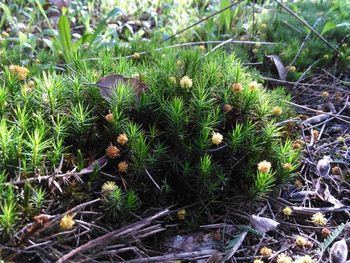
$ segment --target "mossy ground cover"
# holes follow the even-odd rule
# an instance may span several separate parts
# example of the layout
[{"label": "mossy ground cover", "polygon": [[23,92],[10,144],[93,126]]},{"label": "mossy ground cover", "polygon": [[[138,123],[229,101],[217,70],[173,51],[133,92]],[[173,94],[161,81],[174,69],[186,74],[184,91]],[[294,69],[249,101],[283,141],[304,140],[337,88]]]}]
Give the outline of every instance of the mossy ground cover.
[{"label": "mossy ground cover", "polygon": [[[2,80],[2,90],[3,94],[1,128],[3,182],[23,180],[16,188],[9,185],[3,188],[4,202],[14,208],[11,216],[13,229],[9,228],[4,233],[15,229],[15,222],[26,216],[30,216],[45,208],[45,202],[57,194],[65,196],[58,208],[63,211],[87,198],[98,195],[105,184],[118,189],[109,194],[127,190],[125,207],[137,208],[138,203],[146,205],[160,204],[165,205],[177,202],[186,204],[198,200],[229,197],[237,191],[253,198],[261,197],[269,193],[274,186],[289,179],[297,166],[297,152],[293,151],[291,137],[275,124],[292,114],[285,102],[289,98],[281,87],[268,91],[251,76],[232,55],[218,52],[206,56],[200,49],[183,49],[163,53],[157,52],[135,58],[113,60],[107,59],[99,64],[92,62],[82,62],[61,73],[53,71],[35,71],[35,67],[26,69],[11,65],[4,65],[4,74]],[[98,87],[85,84],[96,82],[102,75],[102,71],[106,74],[118,73],[126,77],[136,76],[148,87],[137,94],[135,85],[126,83],[111,87],[110,97],[101,97]],[[80,171],[105,154],[109,160],[105,170],[109,173],[108,177],[101,176],[97,170],[79,179],[55,179],[54,175],[75,169]],[[115,204],[104,212],[118,214],[120,207],[118,194]],[[267,159],[271,166],[259,173],[257,164]],[[119,185],[122,178],[125,185]]]},{"label": "mossy ground cover", "polygon": [[[0,258],[17,261],[24,257],[26,261],[64,262],[86,257],[97,261],[145,258],[141,254],[157,255],[150,248],[165,252],[168,235],[179,234],[182,241],[171,241],[170,247],[188,252],[193,243],[203,243],[209,234],[187,237],[181,234],[196,231],[202,225],[213,224],[224,221],[228,229],[212,231],[209,239],[219,246],[227,260],[234,248],[249,232],[249,257],[241,252],[237,258],[242,262],[267,259],[273,253],[267,248],[261,253],[258,233],[275,229],[275,220],[250,215],[268,210],[281,221],[293,227],[305,220],[291,217],[299,211],[285,200],[297,191],[314,187],[314,180],[303,177],[313,158],[322,159],[321,154],[312,148],[320,139],[313,128],[305,128],[307,116],[297,115],[290,101],[300,90],[290,93],[285,87],[268,87],[260,74],[268,73],[242,65],[249,59],[259,65],[266,54],[277,53],[289,67],[288,80],[298,79],[314,58],[323,55],[319,61],[326,65],[332,61],[337,63],[337,68],[346,70],[348,49],[336,26],[329,24],[326,31],[333,34],[331,43],[342,51],[337,55],[325,57],[329,52],[317,36],[306,43],[311,53],[304,51],[291,63],[305,35],[293,41],[284,35],[289,47],[280,42],[262,47],[259,40],[281,41],[284,30],[280,22],[287,18],[268,2],[256,11],[250,3],[240,4],[218,20],[213,19],[193,31],[195,35],[182,35],[187,40],[210,40],[228,32],[233,25],[238,25],[255,12],[254,26],[247,20],[242,30],[231,31],[242,43],[251,39],[258,44],[212,50],[215,42],[168,47],[176,39],[163,43],[177,28],[178,17],[164,19],[165,15],[160,12],[151,16],[138,10],[135,15],[141,19],[129,24],[134,17],[120,17],[118,30],[109,19],[121,11],[117,8],[110,11],[103,4],[98,11],[108,17],[97,20],[93,10],[94,4],[74,3],[68,9],[60,9],[59,18],[49,13],[58,10],[53,6],[48,7],[37,1],[26,4],[20,1],[9,5],[2,4],[3,19],[0,24],[4,29],[0,44],[0,239],[1,243]],[[208,3],[201,5],[195,2],[174,7],[181,14],[205,14],[216,9]],[[165,256],[156,260],[165,261],[213,256],[219,251],[202,248],[191,255]],[[338,24],[347,16],[339,2],[317,6],[326,13],[329,4],[334,8],[330,12]],[[338,98],[334,114],[342,111],[343,89],[335,88],[340,96],[324,95],[317,101],[328,105]],[[313,215],[311,224],[322,226],[328,222],[322,214],[301,210],[301,214]],[[291,7],[299,14],[311,9],[304,2]],[[298,236],[296,245],[310,252],[312,248]],[[304,143],[311,157],[301,159],[300,154]],[[31,18],[22,30],[17,24],[29,14]],[[44,31],[38,32],[34,24],[43,18]],[[340,225],[331,236],[331,243],[343,231]],[[105,252],[97,248],[98,244],[109,244]],[[328,185],[318,180],[317,191]],[[287,182],[301,175],[293,186]],[[303,127],[301,140],[297,132],[299,127]],[[279,235],[271,234],[274,245]],[[339,8],[342,17],[333,16]],[[318,192],[316,197],[330,201]],[[157,224],[159,216],[165,217],[161,224]],[[277,262],[282,262],[283,254],[279,253]],[[313,252],[313,256],[322,256],[323,252]],[[277,212],[270,202],[278,204]],[[164,6],[164,13],[173,11]],[[290,25],[290,32],[299,29]],[[85,26],[86,32],[81,31],[81,23]],[[158,30],[155,18],[162,27]],[[154,235],[167,230],[165,235]],[[16,32],[9,31],[17,25]]]}]

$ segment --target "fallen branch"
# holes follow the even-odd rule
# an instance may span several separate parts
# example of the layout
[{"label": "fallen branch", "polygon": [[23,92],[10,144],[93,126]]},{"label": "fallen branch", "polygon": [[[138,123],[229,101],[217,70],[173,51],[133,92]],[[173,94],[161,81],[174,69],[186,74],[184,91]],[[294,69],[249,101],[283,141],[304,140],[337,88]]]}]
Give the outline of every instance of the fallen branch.
[{"label": "fallen branch", "polygon": [[298,214],[305,215],[309,216],[319,212],[322,213],[326,213],[341,212],[350,211],[350,206],[336,207],[328,207],[316,208],[302,207],[298,207],[294,206],[292,207],[293,213]]},{"label": "fallen branch", "polygon": [[9,244],[15,245],[19,245],[28,240],[31,236],[36,235],[37,235],[57,223],[66,215],[72,214],[86,207],[87,206],[94,204],[100,201],[99,197],[98,199],[91,200],[87,202],[80,204],[60,215],[56,216],[44,215],[45,214],[40,215],[42,219],[41,220],[42,222],[31,223],[27,225],[23,228],[16,234],[14,236],[8,243]]},{"label": "fallen branch", "polygon": [[93,248],[99,246],[104,245],[116,239],[132,233],[139,230],[144,227],[149,225],[153,221],[168,214],[170,210],[166,209],[154,215],[142,220],[132,224],[126,226],[120,229],[118,229],[104,235],[90,241],[74,249],[57,260],[56,263],[61,263],[65,262],[76,255],[85,251]]},{"label": "fallen branch", "polygon": [[80,176],[92,173],[97,165],[98,165],[100,169],[107,163],[107,157],[103,156],[95,161],[87,167],[83,169],[79,172],[76,172],[76,167],[72,170],[65,173],[61,173],[61,171],[57,170],[53,173],[49,175],[33,177],[15,181],[11,181],[6,183],[3,183],[4,186],[13,185],[19,185],[36,181],[40,182],[44,180],[52,180],[62,178],[68,178],[73,176],[74,177],[78,180],[80,180]]}]

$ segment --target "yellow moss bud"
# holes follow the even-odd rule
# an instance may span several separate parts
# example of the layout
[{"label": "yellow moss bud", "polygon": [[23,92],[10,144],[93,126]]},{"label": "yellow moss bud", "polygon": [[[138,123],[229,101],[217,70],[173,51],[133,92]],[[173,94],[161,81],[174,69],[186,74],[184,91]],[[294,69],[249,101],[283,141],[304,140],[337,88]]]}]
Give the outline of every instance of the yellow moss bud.
[{"label": "yellow moss bud", "polygon": [[282,254],[278,255],[276,262],[279,263],[292,263],[293,261],[293,259],[285,253],[280,253]]},{"label": "yellow moss bud", "polygon": [[101,192],[109,192],[114,191],[117,187],[114,181],[109,181],[105,182],[102,186],[101,190],[103,191]]},{"label": "yellow moss bud", "polygon": [[126,173],[128,169],[128,163],[124,161],[120,162],[118,164],[118,171],[122,173]]},{"label": "yellow moss bud", "polygon": [[313,215],[311,218],[312,222],[317,225],[323,226],[326,225],[327,221],[327,220],[323,214],[319,212],[314,214]]},{"label": "yellow moss bud", "polygon": [[29,70],[25,67],[23,67],[16,65],[10,65],[9,68],[10,73],[14,75],[16,75],[19,80],[24,80],[27,76],[29,74]]},{"label": "yellow moss bud", "polygon": [[106,148],[106,154],[108,158],[113,159],[114,159],[120,156],[120,149],[115,146],[111,144]]},{"label": "yellow moss bud", "polygon": [[187,76],[185,76],[181,78],[180,83],[181,88],[183,88],[188,89],[192,87],[193,83],[192,79]]},{"label": "yellow moss bud", "polygon": [[249,87],[248,85],[250,91],[255,91],[259,89],[259,87],[260,89],[262,85],[260,84],[256,81],[253,81],[249,83]]},{"label": "yellow moss bud", "polygon": [[327,91],[322,91],[321,96],[321,97],[325,98],[329,97],[329,93]]},{"label": "yellow moss bud", "polygon": [[280,116],[282,113],[283,112],[281,107],[277,106],[276,106],[272,108],[272,113],[271,111],[272,115],[276,116]]},{"label": "yellow moss bud", "polygon": [[140,53],[135,52],[132,56],[133,59],[135,60],[139,60],[141,57]]},{"label": "yellow moss bud", "polygon": [[238,93],[242,92],[243,88],[242,84],[240,83],[236,83],[232,84],[231,88],[232,92],[237,93]]},{"label": "yellow moss bud", "polygon": [[1,36],[4,38],[8,38],[9,36],[8,32],[4,31],[2,31]]},{"label": "yellow moss bud", "polygon": [[218,145],[221,143],[223,139],[223,135],[217,132],[213,132],[212,137],[212,142],[213,144]]},{"label": "yellow moss bud", "polygon": [[117,139],[117,141],[120,145],[124,145],[127,144],[128,140],[128,138],[126,134],[124,133],[122,134],[120,134]]},{"label": "yellow moss bud", "polygon": [[175,85],[177,84],[177,82],[176,78],[172,76],[172,77],[169,78],[170,82]]},{"label": "yellow moss bud", "polygon": [[272,255],[273,252],[272,249],[265,246],[261,248],[260,251],[260,255],[268,257]]},{"label": "yellow moss bud", "polygon": [[184,220],[187,214],[187,213],[185,209],[181,209],[177,212],[177,216],[179,220]]},{"label": "yellow moss bud", "polygon": [[288,217],[292,215],[292,209],[289,207],[285,207],[282,211],[285,216]]},{"label": "yellow moss bud", "polygon": [[72,215],[65,215],[60,221],[60,228],[65,231],[68,230],[72,229],[75,223],[74,218],[73,220],[74,216]]},{"label": "yellow moss bud", "polygon": [[295,66],[291,66],[288,68],[289,72],[294,73],[296,71],[296,67]]},{"label": "yellow moss bud", "polygon": [[231,112],[233,109],[232,105],[228,104],[225,104],[223,107],[223,111],[227,113],[227,112]]},{"label": "yellow moss bud", "polygon": [[271,163],[265,160],[263,161],[258,164],[258,171],[262,173],[269,173],[271,168]]},{"label": "yellow moss bud", "polygon": [[308,255],[304,255],[306,256],[299,257],[293,262],[295,263],[314,263],[314,260]]},{"label": "yellow moss bud", "polygon": [[176,63],[177,66],[180,67],[184,65],[184,62],[181,60],[177,60]]},{"label": "yellow moss bud", "polygon": [[109,123],[113,123],[114,122],[114,118],[112,113],[110,113],[105,116],[105,120]]},{"label": "yellow moss bud", "polygon": [[293,168],[291,163],[284,163],[283,165],[283,169],[287,171],[293,170],[291,169]]},{"label": "yellow moss bud", "polygon": [[304,247],[307,243],[308,242],[307,239],[301,236],[297,236],[295,240],[295,244],[300,247]]}]

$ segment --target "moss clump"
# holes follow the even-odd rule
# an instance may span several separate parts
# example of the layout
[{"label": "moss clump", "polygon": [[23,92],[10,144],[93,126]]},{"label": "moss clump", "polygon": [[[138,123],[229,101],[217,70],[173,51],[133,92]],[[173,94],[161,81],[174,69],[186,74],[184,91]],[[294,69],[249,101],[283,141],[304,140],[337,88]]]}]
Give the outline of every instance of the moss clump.
[{"label": "moss clump", "polygon": [[[179,50],[167,49],[165,54],[156,52],[142,55],[138,60],[123,58],[114,61],[105,53],[100,62],[77,61],[73,69],[68,68],[64,74],[59,74],[54,71],[39,71],[37,65],[26,65],[31,74],[29,78],[21,80],[7,70],[8,65],[2,65],[5,70],[0,80],[0,153],[1,183],[21,179],[24,183],[2,185],[0,189],[1,205],[0,225],[6,238],[21,225],[19,218],[29,219],[47,206],[47,200],[59,197],[61,201],[54,207],[55,211],[65,212],[71,207],[97,196],[102,196],[102,211],[109,211],[105,216],[114,220],[127,220],[127,211],[140,208],[142,203],[148,205],[168,205],[173,202],[184,203],[209,198],[219,199],[239,194],[255,198],[263,197],[277,184],[289,178],[296,167],[298,153],[292,149],[291,143],[276,123],[288,117],[291,112],[284,101],[289,99],[283,89],[279,88],[269,91],[241,65],[235,56],[220,52],[214,52],[207,56],[198,48]],[[98,87],[86,87],[82,83],[95,83],[101,76],[116,73],[127,77],[136,76],[147,85],[147,89],[136,96],[131,83],[114,88],[111,100],[107,101],[100,96]],[[105,154],[108,162],[101,175],[96,167],[89,175],[82,175],[79,180],[69,174],[65,177],[54,176],[71,171],[80,171]],[[101,190],[107,181],[114,182],[117,188],[107,193]],[[271,169],[258,171],[258,164],[265,160],[271,164]],[[273,114],[277,106],[280,114]],[[284,167],[286,163],[290,164],[288,170]],[[39,181],[39,176],[47,178]]]},{"label": "moss clump", "polygon": [[[292,113],[284,101],[289,99],[283,89],[279,88],[268,91],[243,68],[234,56],[219,52],[205,56],[197,48],[179,51],[168,51],[162,56],[157,53],[144,56],[141,62],[123,61],[118,62],[124,67],[129,68],[137,66],[143,81],[148,85],[149,90],[141,94],[140,98],[134,98],[129,94],[130,88],[120,85],[115,92],[115,96],[110,103],[110,110],[114,116],[120,116],[111,127],[115,134],[125,133],[130,140],[127,146],[131,153],[124,159],[129,163],[128,173],[134,184],[146,185],[145,191],[153,190],[152,181],[148,179],[146,170],[151,174],[153,179],[165,189],[169,190],[182,199],[195,199],[210,196],[230,196],[236,190],[246,189],[251,197],[261,197],[268,193],[274,185],[287,179],[295,168],[298,154],[294,152],[290,141],[284,138],[280,128],[275,124]],[[266,172],[258,172],[258,164],[264,160],[271,162],[272,168]],[[283,169],[285,163],[291,163],[291,169]],[[277,115],[275,109],[279,110]]]}]

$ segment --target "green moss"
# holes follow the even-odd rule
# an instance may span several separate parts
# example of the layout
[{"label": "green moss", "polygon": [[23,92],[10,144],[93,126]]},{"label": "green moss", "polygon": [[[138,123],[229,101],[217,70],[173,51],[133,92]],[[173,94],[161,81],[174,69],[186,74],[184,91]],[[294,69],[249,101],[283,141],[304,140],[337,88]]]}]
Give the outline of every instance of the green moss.
[{"label": "green moss", "polygon": [[[281,88],[270,91],[260,87],[253,91],[249,89],[249,83],[253,80],[249,72],[242,67],[234,56],[218,52],[205,57],[196,49],[188,49],[180,51],[168,50],[163,57],[157,53],[143,56],[139,72],[150,89],[141,96],[140,100],[136,100],[127,106],[124,100],[112,99],[111,109],[116,116],[123,116],[122,126],[118,128],[118,132],[125,132],[130,138],[131,155],[127,159],[133,169],[130,173],[137,173],[135,180],[146,184],[150,188],[154,187],[143,170],[148,169],[154,177],[155,181],[160,182],[166,178],[173,192],[192,196],[221,195],[223,191],[228,193],[243,185],[252,187],[255,197],[265,196],[274,184],[269,182],[269,188],[253,188],[257,170],[257,163],[268,158],[272,163],[275,171],[282,166],[286,158],[277,150],[284,145],[280,130],[276,125],[276,121],[286,118],[291,112],[284,100],[289,98]],[[214,131],[223,135],[223,142],[218,146],[212,143],[211,138]],[[185,76],[189,77],[194,85],[188,88],[181,87],[181,79]],[[273,182],[282,182],[290,174],[275,173]],[[240,82],[243,86],[242,92],[236,93],[232,92],[231,85]],[[274,117],[271,113],[274,106],[280,106],[283,112],[281,116]],[[157,155],[154,151],[161,144],[164,156]],[[226,103],[232,106],[232,111],[224,112],[223,107]],[[294,165],[298,155],[293,155],[291,161]],[[131,68],[137,62],[129,61]],[[282,153],[287,155],[292,153],[291,149],[287,152]],[[140,124],[135,131],[135,123]],[[260,177],[260,184],[265,179]],[[236,176],[243,173],[247,176]]]},{"label": "green moss", "polygon": [[[102,211],[112,210],[105,215],[115,221],[125,220],[128,211],[146,206],[193,202],[206,199],[221,200],[238,194],[253,199],[264,197],[272,191],[273,187],[290,178],[297,165],[298,154],[294,151],[277,123],[289,117],[293,113],[286,103],[290,98],[282,88],[267,90],[259,82],[259,77],[241,65],[235,55],[216,51],[207,55],[199,48],[167,49],[142,54],[140,59],[124,58],[113,58],[111,54],[103,51],[97,61],[78,60],[66,67],[64,71],[53,68],[44,68],[35,63],[28,65],[29,75],[26,80],[20,80],[8,70],[11,61],[2,61],[3,73],[0,78],[0,117],[0,168],[4,173],[3,181],[8,182],[16,178],[31,179],[55,174],[58,170],[63,173],[74,170],[80,171],[105,154],[105,150],[111,142],[121,150],[116,159],[109,160],[103,171],[110,176],[115,176],[119,188],[103,200]],[[21,226],[17,219],[20,214],[31,215],[46,206],[44,199],[59,197],[62,201],[58,210],[64,212],[70,207],[96,195],[100,196],[102,185],[108,180],[95,168],[91,176],[81,176],[81,181],[56,179],[40,181],[34,180],[27,184],[24,197],[20,196],[24,185],[20,184],[16,189],[9,186],[0,188],[1,200],[0,225],[7,234]],[[121,74],[127,77],[137,77],[147,85],[149,89],[135,97],[132,84],[118,85],[110,101],[104,101],[94,83],[103,76],[113,73]],[[257,165],[264,160],[271,162],[273,168],[267,173],[258,172]],[[124,145],[117,142],[117,136],[124,132],[130,140]],[[127,171],[119,172],[117,164],[122,161],[129,163]],[[242,84],[242,90],[233,91],[231,86],[236,83]],[[281,114],[272,114],[272,108],[279,106],[282,110]],[[107,122],[105,116],[109,113],[113,114],[113,121]],[[287,161],[293,167],[287,171],[283,168]],[[152,44],[144,49],[155,50]],[[216,140],[212,138],[214,132],[218,133]],[[124,191],[122,181],[129,191]]]}]

